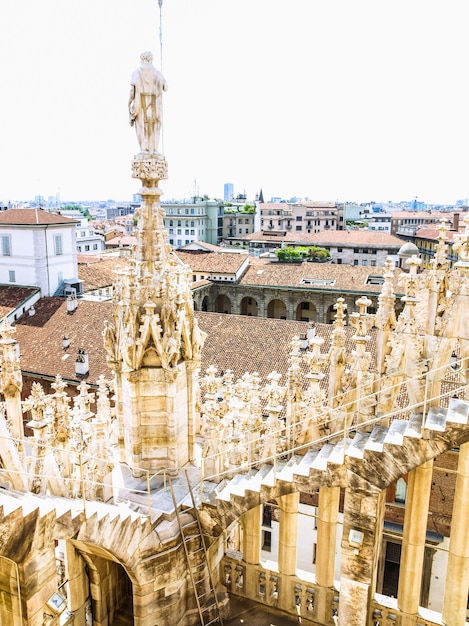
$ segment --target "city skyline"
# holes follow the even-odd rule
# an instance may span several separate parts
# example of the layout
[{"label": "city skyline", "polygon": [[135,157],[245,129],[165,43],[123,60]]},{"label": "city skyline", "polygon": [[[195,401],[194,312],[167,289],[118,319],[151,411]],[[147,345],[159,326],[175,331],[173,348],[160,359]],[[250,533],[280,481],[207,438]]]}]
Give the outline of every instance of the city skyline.
[{"label": "city skyline", "polygon": [[[469,131],[462,93],[465,75],[464,2],[412,2],[334,2],[262,0],[162,0],[163,72],[170,87],[164,98],[164,152],[169,165],[169,180],[162,183],[163,199],[191,196],[196,187],[201,195],[222,198],[224,183],[233,182],[235,194],[245,193],[250,200],[263,188],[264,198],[300,196],[320,201],[401,201],[415,198],[428,203],[452,203],[469,196],[464,151],[469,139]],[[0,200],[6,202],[59,194],[63,200],[107,199],[128,200],[138,191],[138,182],[130,177],[130,161],[138,149],[134,130],[128,125],[127,104],[130,75],[144,49],[153,50],[156,67],[160,67],[159,9],[157,0],[82,0],[78,5],[70,0],[20,0],[0,5],[0,19],[4,29],[0,43],[5,92],[0,104],[2,147]]]}]

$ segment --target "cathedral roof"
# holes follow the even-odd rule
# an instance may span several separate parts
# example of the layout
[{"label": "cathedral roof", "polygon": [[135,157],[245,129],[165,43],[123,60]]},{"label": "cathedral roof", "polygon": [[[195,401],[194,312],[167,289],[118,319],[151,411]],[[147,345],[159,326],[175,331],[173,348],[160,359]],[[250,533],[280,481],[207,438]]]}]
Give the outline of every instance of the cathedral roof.
[{"label": "cathedral roof", "polygon": [[[67,313],[66,300],[46,296],[35,304],[36,314],[31,317],[25,316],[16,323],[16,338],[19,343],[21,352],[21,370],[28,375],[53,379],[59,374],[66,380],[79,381],[75,373],[75,359],[79,349],[86,349],[89,359],[89,374],[86,379],[88,383],[95,384],[101,374],[112,380],[113,374],[107,365],[102,333],[105,319],[111,320],[113,303],[79,300],[77,309],[71,314]],[[290,343],[295,336],[305,336],[309,325],[304,322],[203,312],[195,312],[201,329],[208,334],[202,353],[201,374],[212,364],[221,372],[231,368],[236,380],[246,372],[258,372],[263,379],[274,369],[285,376],[289,365]],[[316,324],[317,333],[326,340],[321,351],[327,351],[334,325]],[[353,346],[352,337],[356,331],[351,327],[345,327],[350,350]],[[70,348],[65,352],[61,346],[64,334],[69,338]],[[374,351],[374,334],[372,330],[369,349]]]}]

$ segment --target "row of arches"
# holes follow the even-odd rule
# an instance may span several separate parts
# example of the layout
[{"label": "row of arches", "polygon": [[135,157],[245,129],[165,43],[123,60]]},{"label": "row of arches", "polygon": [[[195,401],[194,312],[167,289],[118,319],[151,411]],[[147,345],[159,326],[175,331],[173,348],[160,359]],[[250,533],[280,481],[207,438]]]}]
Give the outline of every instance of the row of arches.
[{"label": "row of arches", "polygon": [[[237,314],[255,317],[265,317],[275,319],[292,319],[297,321],[326,323],[330,324],[334,322],[336,311],[333,303],[326,309],[325,316],[322,320],[317,308],[313,302],[305,300],[298,303],[295,308],[293,316],[289,315],[287,304],[281,299],[277,298],[273,298],[267,302],[264,311],[261,307],[258,301],[253,297],[243,297],[240,302],[239,307],[239,311],[234,310],[233,304],[230,298],[225,294],[220,294],[211,302],[209,296],[205,295],[200,304],[201,310],[205,312],[212,312],[228,314]],[[376,313],[373,307],[369,307],[369,313]],[[197,303],[194,301],[194,307],[197,311]]]}]

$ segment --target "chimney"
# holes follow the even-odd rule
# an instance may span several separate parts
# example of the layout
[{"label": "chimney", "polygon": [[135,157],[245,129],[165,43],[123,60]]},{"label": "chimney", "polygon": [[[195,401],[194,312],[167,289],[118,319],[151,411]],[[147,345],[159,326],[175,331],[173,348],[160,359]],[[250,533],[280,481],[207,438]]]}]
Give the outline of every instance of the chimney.
[{"label": "chimney", "polygon": [[314,337],[316,336],[316,328],[315,323],[310,321],[311,322],[308,322],[307,336],[308,342]]},{"label": "chimney", "polygon": [[88,355],[84,349],[79,349],[77,354],[75,366],[75,372],[77,376],[86,376],[89,372],[89,362]]},{"label": "chimney", "polygon": [[454,213],[453,216],[453,222],[451,230],[458,232],[459,230],[459,222],[460,214],[458,213]]},{"label": "chimney", "polygon": [[70,314],[74,313],[76,309],[78,304],[76,296],[72,295],[68,295],[66,300],[67,306],[67,313]]}]

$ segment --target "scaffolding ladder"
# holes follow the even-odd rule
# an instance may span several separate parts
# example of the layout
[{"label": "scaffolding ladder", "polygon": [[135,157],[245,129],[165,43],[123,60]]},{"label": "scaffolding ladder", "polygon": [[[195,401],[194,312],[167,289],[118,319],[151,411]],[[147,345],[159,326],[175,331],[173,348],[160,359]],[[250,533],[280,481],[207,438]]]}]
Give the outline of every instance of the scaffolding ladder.
[{"label": "scaffolding ladder", "polygon": [[[187,564],[200,618],[200,626],[208,626],[214,624],[223,625],[221,613],[209,564],[208,556],[197,507],[190,481],[186,470],[185,475],[192,505],[183,511],[178,508],[172,480],[169,479],[170,488]],[[189,522],[182,519],[184,513],[193,518]]]}]

